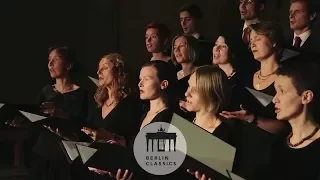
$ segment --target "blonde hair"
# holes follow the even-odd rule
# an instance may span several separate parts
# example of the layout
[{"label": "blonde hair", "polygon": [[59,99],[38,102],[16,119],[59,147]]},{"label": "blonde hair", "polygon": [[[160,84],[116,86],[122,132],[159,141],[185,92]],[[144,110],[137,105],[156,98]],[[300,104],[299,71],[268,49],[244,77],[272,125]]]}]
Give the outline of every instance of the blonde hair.
[{"label": "blonde hair", "polygon": [[210,65],[204,65],[206,66],[201,66],[196,69],[194,73],[195,73],[196,79],[196,87],[200,97],[203,101],[205,105],[208,112],[213,112],[217,114],[219,113],[228,106],[231,94],[231,87],[229,86],[229,82],[227,77],[225,73],[218,67]]},{"label": "blonde hair", "polygon": [[[116,89],[114,90],[115,94],[114,93],[116,101],[120,101],[121,100],[130,92],[130,88],[128,87],[127,78],[127,73],[125,72],[125,68],[123,58],[120,54],[116,53],[112,53],[102,57],[100,61],[104,59],[106,59],[110,61],[114,66],[112,70],[114,74],[114,78],[115,78],[113,82],[115,85]],[[102,107],[105,102],[109,97],[108,96],[108,91],[106,87],[98,87],[94,96],[94,98],[99,107]]]},{"label": "blonde hair", "polygon": [[191,35],[185,34],[181,35],[176,35],[172,41],[171,58],[174,65],[178,65],[178,61],[177,63],[174,53],[174,46],[175,40],[181,37],[184,37],[186,39],[187,45],[189,52],[189,61],[193,63],[196,61],[197,61],[199,55],[198,54],[198,42],[196,38]]}]

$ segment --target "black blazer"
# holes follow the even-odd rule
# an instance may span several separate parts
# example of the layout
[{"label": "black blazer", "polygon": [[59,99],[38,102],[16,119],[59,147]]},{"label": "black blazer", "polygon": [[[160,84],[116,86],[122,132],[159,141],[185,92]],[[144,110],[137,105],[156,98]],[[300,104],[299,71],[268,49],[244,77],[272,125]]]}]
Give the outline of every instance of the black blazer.
[{"label": "black blazer", "polygon": [[[311,53],[319,55],[320,53],[320,35],[313,31],[306,41],[305,42],[301,47],[302,48],[298,49],[299,51],[304,52]],[[287,43],[288,45],[292,46],[293,40],[293,35],[288,38]]]}]

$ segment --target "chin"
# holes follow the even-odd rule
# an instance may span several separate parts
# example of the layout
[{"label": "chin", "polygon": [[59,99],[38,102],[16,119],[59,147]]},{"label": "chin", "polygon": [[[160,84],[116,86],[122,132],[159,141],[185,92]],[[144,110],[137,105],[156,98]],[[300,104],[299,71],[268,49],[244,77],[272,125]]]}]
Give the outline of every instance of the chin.
[{"label": "chin", "polygon": [[140,94],[140,99],[143,100],[148,100],[148,97],[144,96],[146,95]]},{"label": "chin", "polygon": [[288,119],[284,116],[280,114],[277,114],[276,118],[278,119],[276,120],[286,120]]}]

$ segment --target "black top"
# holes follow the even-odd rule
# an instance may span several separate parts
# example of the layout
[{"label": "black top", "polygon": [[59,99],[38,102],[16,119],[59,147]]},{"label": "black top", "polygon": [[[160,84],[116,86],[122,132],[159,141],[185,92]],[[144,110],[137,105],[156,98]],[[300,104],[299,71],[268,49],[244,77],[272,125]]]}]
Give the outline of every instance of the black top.
[{"label": "black top", "polygon": [[[39,95],[37,102],[39,105],[44,102],[54,102],[56,108],[62,109],[66,113],[69,115],[69,119],[66,119],[66,121],[72,121],[75,125],[79,125],[84,124],[87,117],[88,107],[87,108],[88,102],[87,104],[88,98],[87,91],[81,88],[67,93],[62,94],[58,92],[54,91],[53,87],[50,84],[44,87]],[[60,138],[56,135],[45,129],[45,130],[41,131],[37,142],[33,149],[33,151],[45,157],[53,157],[59,154],[63,153],[60,146],[59,142]],[[68,131],[68,129],[64,129],[63,131]]]},{"label": "black top", "polygon": [[226,109],[226,110],[231,111],[239,111],[240,109],[240,105],[242,102],[242,94],[244,90],[244,86],[241,79],[242,77],[240,73],[238,72],[236,72],[229,80],[229,84],[232,89],[230,101],[228,106]]},{"label": "black top", "polygon": [[127,96],[118,103],[104,119],[102,117],[102,109],[100,108],[96,108],[92,110],[88,120],[91,127],[94,128],[103,128],[118,135],[125,137],[127,140],[133,136],[136,131],[136,127],[139,122],[138,120],[141,114],[141,101],[136,98],[132,96]]},{"label": "black top", "polygon": [[175,93],[175,99],[171,99],[171,101],[175,101],[173,103],[174,106],[173,109],[175,113],[184,118],[190,121],[191,121],[194,119],[195,115],[195,113],[191,112],[185,112],[180,109],[179,102],[181,100],[185,100],[185,94],[188,88],[189,87],[188,82],[190,78],[191,74],[190,74],[186,76],[177,81],[177,82],[175,85],[175,90],[174,95]]},{"label": "black top", "polygon": [[[298,180],[320,180],[320,168],[319,164],[320,160],[320,137],[307,146],[302,148],[296,149],[290,148],[287,144],[286,139],[288,134],[285,134],[278,137],[276,142],[275,142],[271,151],[271,162],[269,165],[271,172],[266,174],[266,169],[261,170],[262,173],[260,178],[262,179],[285,180],[283,179]],[[270,174],[270,176],[267,175]]]},{"label": "black top", "polygon": [[[274,104],[271,101],[267,106],[263,106],[248,90],[244,89],[243,99],[243,106],[251,112],[259,116],[267,117],[268,118],[272,119],[276,119],[276,116]],[[274,83],[270,84],[269,86],[264,89],[260,90],[255,89],[253,85],[253,75],[245,79],[244,84],[244,86],[263,93],[271,96],[275,96],[276,94],[276,89],[275,91]]]}]

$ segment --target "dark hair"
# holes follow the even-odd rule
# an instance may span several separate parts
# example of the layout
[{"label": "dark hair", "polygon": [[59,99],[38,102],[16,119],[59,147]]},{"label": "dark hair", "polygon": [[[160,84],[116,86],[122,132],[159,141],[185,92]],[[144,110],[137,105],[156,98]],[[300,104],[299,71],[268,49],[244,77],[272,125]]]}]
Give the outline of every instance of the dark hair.
[{"label": "dark hair", "polygon": [[[228,47],[229,57],[231,65],[236,69],[238,69],[240,66],[241,58],[243,58],[245,52],[246,54],[247,50],[245,45],[244,45],[240,36],[232,34],[221,33],[216,39],[218,39],[220,36],[224,38],[225,42]],[[215,42],[214,43],[215,45]]]},{"label": "dark hair", "polygon": [[310,15],[314,15],[313,14],[319,11],[319,4],[320,4],[319,0],[291,0],[291,3],[298,2],[305,3],[307,7],[308,11],[309,16]]},{"label": "dark hair", "polygon": [[186,11],[191,15],[189,16],[191,16],[197,19],[201,19],[203,15],[201,8],[198,5],[194,4],[184,4],[180,9],[180,13]]},{"label": "dark hair", "polygon": [[[316,112],[319,107],[320,103],[320,84],[318,78],[320,75],[320,64],[318,60],[319,59],[314,58],[312,54],[301,54],[299,55],[294,57],[290,59],[285,60],[277,71],[277,75],[280,75],[288,77],[292,80],[292,83],[296,90],[299,96],[300,95],[305,91],[308,90],[312,91],[314,95],[313,100],[309,105],[310,109],[310,113],[315,116],[320,114]],[[319,120],[317,120],[320,124]]]},{"label": "dark hair", "polygon": [[146,31],[151,28],[157,29],[159,33],[159,36],[163,39],[168,39],[170,35],[170,31],[168,27],[165,24],[157,22],[153,22],[149,24],[145,27],[145,31]]},{"label": "dark hair", "polygon": [[69,73],[75,72],[77,68],[76,63],[76,55],[75,53],[70,47],[66,46],[61,46],[55,45],[48,48],[48,56],[52,51],[56,51],[59,56],[61,56],[64,61],[68,64],[72,66],[71,71],[70,69]]},{"label": "dark hair", "polygon": [[[307,11],[309,16],[310,16],[316,13],[317,12],[319,12],[319,8],[320,4],[319,0],[291,0],[291,4],[296,2],[305,3],[305,4],[307,7]],[[313,24],[315,21],[317,17],[317,15],[314,20],[313,20],[311,24]]]},{"label": "dark hair", "polygon": [[142,66],[142,68],[147,67],[153,67],[155,68],[157,72],[157,76],[160,81],[160,82],[166,80],[168,81],[168,86],[164,91],[164,92],[167,96],[169,101],[171,102],[171,99],[174,94],[174,85],[175,85],[177,81],[177,77],[173,67],[171,67],[171,65],[166,62],[159,60],[155,60],[153,61],[149,61]]}]

